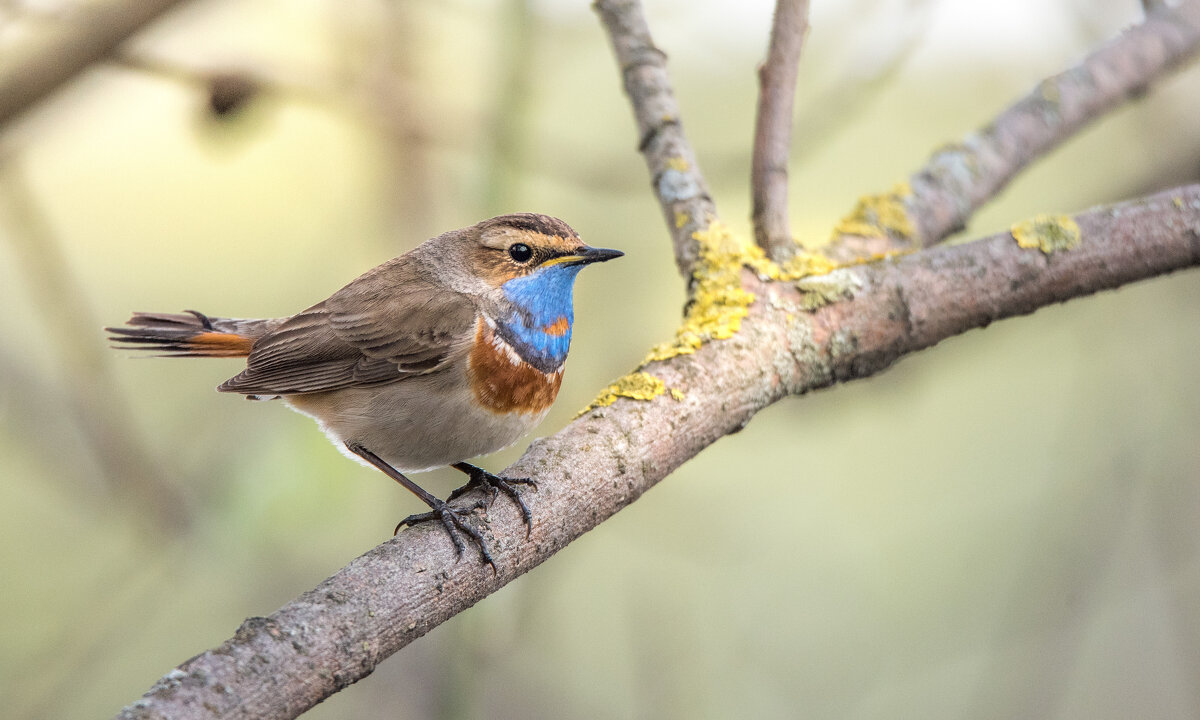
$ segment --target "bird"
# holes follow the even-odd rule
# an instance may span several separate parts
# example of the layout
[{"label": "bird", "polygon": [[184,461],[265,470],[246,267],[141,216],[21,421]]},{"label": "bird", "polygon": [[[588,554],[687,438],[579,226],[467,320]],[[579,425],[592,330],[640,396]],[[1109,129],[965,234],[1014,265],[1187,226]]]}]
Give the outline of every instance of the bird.
[{"label": "bird", "polygon": [[[348,457],[379,470],[416,495],[430,510],[401,520],[394,531],[428,520],[439,520],[462,558],[467,537],[495,572],[495,563],[481,534],[467,517],[505,493],[520,509],[529,536],[533,518],[517,487],[536,487],[536,480],[498,476],[465,461],[512,445],[544,418],[558,394],[572,334],[574,284],[579,271],[587,265],[622,257],[622,251],[587,246],[566,222],[544,214],[519,213],[499,216],[437,236],[359,276],[326,299],[290,317],[259,319],[212,317],[194,310],[177,313],[135,312],[125,325],[105,328],[113,347],[145,350],[161,357],[245,358],[246,368],[216,388],[257,400],[276,400],[314,419],[327,437]],[[409,474],[447,466],[467,474],[469,481],[443,501],[410,479]],[[448,504],[471,488],[487,489],[488,500],[467,509]]]}]

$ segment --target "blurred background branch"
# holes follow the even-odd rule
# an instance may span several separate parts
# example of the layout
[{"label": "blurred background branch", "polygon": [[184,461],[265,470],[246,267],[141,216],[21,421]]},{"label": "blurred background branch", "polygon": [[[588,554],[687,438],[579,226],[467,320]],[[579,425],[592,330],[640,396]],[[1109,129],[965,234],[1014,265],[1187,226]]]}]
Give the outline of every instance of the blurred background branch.
[{"label": "blurred background branch", "polygon": [[102,59],[146,25],[180,4],[182,0],[103,0],[99,2],[72,4],[55,17],[40,15],[33,17],[26,27],[8,28],[18,37],[6,39],[0,67],[0,127],[4,126],[94,63]]},{"label": "blurred background branch", "polygon": [[[182,487],[189,484],[176,466],[171,474],[149,451],[132,421],[129,409],[112,376],[109,353],[93,339],[100,322],[92,312],[90,301],[81,291],[78,280],[70,276],[70,264],[20,176],[20,168],[7,159],[0,161],[0,214],[5,220],[5,236],[20,263],[19,270],[33,296],[30,305],[40,313],[40,326],[55,345],[63,366],[55,368],[58,379],[42,390],[22,379],[24,372],[5,373],[2,380],[27,399],[17,414],[44,412],[48,405],[75,423],[95,459],[105,489],[144,511],[131,516],[148,522],[144,529],[154,535],[172,536],[186,532],[190,523],[191,503],[176,485],[165,479],[173,473]],[[73,478],[86,488],[91,478]],[[77,468],[61,468],[73,475],[80,475]],[[44,373],[29,373],[35,378]]]}]

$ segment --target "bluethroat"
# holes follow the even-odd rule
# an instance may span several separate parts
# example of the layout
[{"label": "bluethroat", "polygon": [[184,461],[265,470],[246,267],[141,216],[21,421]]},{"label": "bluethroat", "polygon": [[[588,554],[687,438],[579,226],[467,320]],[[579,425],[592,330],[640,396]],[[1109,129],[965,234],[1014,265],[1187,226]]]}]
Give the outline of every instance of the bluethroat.
[{"label": "bluethroat", "polygon": [[280,399],[288,406],[315,419],[325,434],[349,457],[377,468],[419,497],[431,510],[405,518],[395,529],[429,519],[440,519],[461,557],[465,546],[460,532],[477,545],[484,561],[496,567],[481,534],[466,518],[475,508],[455,508],[412,482],[406,474],[450,466],[467,474],[470,482],[450,495],[451,501],[473,486],[489,489],[490,501],[503,492],[518,505],[528,529],[532,516],[516,486],[537,486],[531,479],[499,477],[464,461],[508,447],[544,418],[559,392],[573,324],[573,288],[577,274],[585,265],[621,257],[621,251],[588,247],[564,221],[540,214],[512,214],[489,219],[470,227],[444,233],[358,277],[329,298],[291,317],[267,319],[216,318],[192,310],[181,314],[135,313],[125,326],[106,328],[116,346],[152,351],[161,356],[246,357],[246,368],[216,389],[260,400]]}]

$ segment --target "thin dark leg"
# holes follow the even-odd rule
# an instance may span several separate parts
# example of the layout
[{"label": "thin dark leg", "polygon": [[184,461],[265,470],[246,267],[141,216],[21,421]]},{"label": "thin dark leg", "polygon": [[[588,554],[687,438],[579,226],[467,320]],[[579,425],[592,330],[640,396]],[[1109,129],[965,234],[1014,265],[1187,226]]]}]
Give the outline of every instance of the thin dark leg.
[{"label": "thin dark leg", "polygon": [[432,519],[440,520],[454,544],[459,558],[466,547],[457,532],[465,534],[478,546],[483,560],[496,571],[495,563],[488,550],[482,534],[467,521],[466,517],[474,508],[464,510],[451,507],[445,502],[429,493],[365,447],[348,441],[345,446],[352,452],[361,457],[414,494],[431,508],[431,512],[412,515],[402,520],[396,527],[397,534],[401,527]]},{"label": "thin dark leg", "polygon": [[483,469],[464,462],[451,464],[451,467],[467,474],[469,478],[468,484],[452,492],[449,499],[453,500],[471,489],[478,487],[488,487],[490,494],[489,506],[499,492],[506,494],[520,509],[527,528],[527,538],[532,529],[532,516],[515,485],[527,485],[536,490],[537,484],[534,480],[527,478],[508,478],[495,475]]}]

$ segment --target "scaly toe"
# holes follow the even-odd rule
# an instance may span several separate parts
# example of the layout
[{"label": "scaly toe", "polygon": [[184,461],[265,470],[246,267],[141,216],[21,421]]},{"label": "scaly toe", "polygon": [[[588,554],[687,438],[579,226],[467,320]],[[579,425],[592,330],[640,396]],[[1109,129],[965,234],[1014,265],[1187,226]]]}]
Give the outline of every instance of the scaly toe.
[{"label": "scaly toe", "polygon": [[395,530],[394,535],[398,533],[401,527],[414,525],[424,521],[436,519],[440,521],[455,546],[457,558],[461,558],[466,547],[459,533],[466,535],[478,547],[482,560],[491,566],[494,574],[497,570],[494,560],[488,550],[484,537],[467,519],[472,512],[484,506],[482,500],[468,508],[454,508],[443,502],[436,508],[428,512],[411,515],[400,521]]}]

